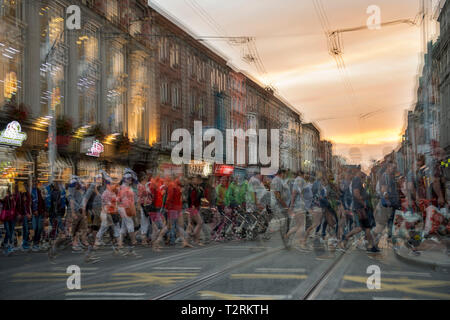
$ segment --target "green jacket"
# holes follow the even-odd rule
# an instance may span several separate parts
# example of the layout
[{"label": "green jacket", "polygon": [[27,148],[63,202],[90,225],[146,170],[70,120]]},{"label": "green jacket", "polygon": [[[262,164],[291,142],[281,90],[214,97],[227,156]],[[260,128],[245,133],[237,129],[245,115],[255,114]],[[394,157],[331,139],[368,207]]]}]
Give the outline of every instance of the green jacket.
[{"label": "green jacket", "polygon": [[239,189],[237,185],[233,182],[229,184],[225,197],[225,205],[228,206],[233,205],[237,205],[238,203],[238,197]]},{"label": "green jacket", "polygon": [[239,205],[240,205],[246,202],[246,197],[249,187],[248,183],[249,182],[245,181],[240,185],[238,186],[238,190],[237,201]]}]

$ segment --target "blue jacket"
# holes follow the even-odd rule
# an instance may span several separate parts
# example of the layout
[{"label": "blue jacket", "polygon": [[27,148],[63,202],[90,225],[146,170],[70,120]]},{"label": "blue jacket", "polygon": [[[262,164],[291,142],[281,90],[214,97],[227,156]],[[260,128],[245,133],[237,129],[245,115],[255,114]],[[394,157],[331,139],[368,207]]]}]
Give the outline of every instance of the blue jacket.
[{"label": "blue jacket", "polygon": [[[48,184],[45,188],[45,205],[48,211],[49,209],[50,211],[51,203],[51,186],[49,185]],[[67,203],[66,192],[64,188],[60,188],[61,198],[61,207],[66,207],[67,205]]]}]

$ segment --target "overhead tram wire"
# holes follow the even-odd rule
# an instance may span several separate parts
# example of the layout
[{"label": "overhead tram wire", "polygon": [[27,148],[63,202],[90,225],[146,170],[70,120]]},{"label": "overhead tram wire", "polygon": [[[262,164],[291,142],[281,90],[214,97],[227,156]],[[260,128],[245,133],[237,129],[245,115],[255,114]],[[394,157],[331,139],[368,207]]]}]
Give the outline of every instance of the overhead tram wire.
[{"label": "overhead tram wire", "polygon": [[[354,101],[356,100],[356,95],[352,85],[348,77],[345,64],[342,57],[342,49],[340,35],[330,37],[331,31],[331,26],[324,7],[321,0],[312,0],[317,15],[323,31],[327,40],[328,50],[330,54],[334,59],[337,65],[338,70],[341,76],[341,80],[345,89],[347,92],[347,98],[354,109],[356,106]],[[360,133],[362,132],[361,121],[359,121],[359,129]]]},{"label": "overhead tram wire", "polygon": [[381,113],[387,112],[390,111],[386,109],[391,109],[395,107],[410,105],[414,104],[414,102],[404,102],[406,103],[401,103],[392,105],[377,109],[376,110],[365,113],[357,114],[359,115],[352,114],[337,116],[333,116],[329,117],[312,119],[311,121],[315,122],[332,121],[332,120],[345,119],[355,118],[359,117],[360,120],[366,120]]},{"label": "overhead tram wire", "polygon": [[227,33],[213,17],[205,10],[199,5],[197,1],[193,0],[185,0],[185,2],[199,14],[204,20],[206,22],[215,30],[217,34],[223,34],[227,36],[228,36]]},{"label": "overhead tram wire", "polygon": [[341,41],[339,36],[334,37],[330,37],[331,32],[331,28],[330,23],[325,11],[323,4],[320,0],[312,0],[314,7],[323,31],[327,40],[328,50],[330,54],[334,59],[337,65],[338,70],[341,76],[341,80],[345,89],[349,94],[347,97],[351,105],[355,107],[354,101],[356,96],[352,85],[349,79],[345,64],[342,57]]},{"label": "overhead tram wire", "polygon": [[[343,47],[342,34],[345,32],[352,32],[366,29],[368,26],[362,26],[336,30],[330,33],[330,25],[323,4],[320,0],[312,0],[318,17],[323,29],[326,34],[329,53],[333,56],[342,75],[342,79],[346,90],[350,92],[351,103],[354,107],[354,100],[356,100],[356,94],[349,78],[349,74],[342,56],[343,52]],[[381,23],[380,26],[390,26],[400,24],[418,25],[422,14],[422,21],[423,19],[424,4],[422,8],[422,13],[420,12],[415,16],[414,20],[408,19],[402,19]],[[359,120],[360,132],[361,130],[361,120],[368,118],[364,115],[360,115]],[[373,114],[373,112],[368,114]],[[424,3],[424,0],[421,1]]]},{"label": "overhead tram wire", "polygon": [[[185,0],[185,2],[209,27],[219,36],[215,37],[211,37],[203,38],[202,41],[206,41],[216,39],[223,41],[224,39],[232,50],[237,50],[232,44],[245,44],[251,41],[251,37],[229,37],[227,33],[214,18],[210,16],[208,12],[201,7],[195,0]],[[239,56],[243,57],[243,53],[239,52]],[[258,68],[255,63],[258,73],[259,72]],[[249,64],[254,61],[248,61]]]},{"label": "overhead tram wire", "polygon": [[[242,45],[247,44],[247,49],[249,53],[249,58],[248,62],[244,59],[248,64],[253,62],[257,71],[261,76],[266,77],[267,75],[267,71],[265,67],[255,43],[256,41],[255,37],[234,37],[236,38],[228,37],[227,33],[213,17],[195,0],[184,0],[202,19],[206,23],[219,35],[225,35],[225,37],[218,39],[227,39],[227,43],[234,51],[233,45]],[[241,59],[246,56],[241,52]]]}]

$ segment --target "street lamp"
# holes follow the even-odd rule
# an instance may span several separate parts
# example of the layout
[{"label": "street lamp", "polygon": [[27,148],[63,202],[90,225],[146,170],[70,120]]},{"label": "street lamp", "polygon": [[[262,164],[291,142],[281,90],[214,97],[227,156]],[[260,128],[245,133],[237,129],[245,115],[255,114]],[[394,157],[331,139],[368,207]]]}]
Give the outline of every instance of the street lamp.
[{"label": "street lamp", "polygon": [[61,40],[64,30],[61,30],[60,34],[55,40],[46,57],[44,61],[44,65],[47,65],[47,75],[46,73],[49,95],[48,102],[49,120],[50,120],[48,132],[48,138],[50,174],[49,183],[54,183],[55,173],[56,151],[56,127],[55,110],[56,104],[52,102],[54,97],[53,92],[53,81],[51,73],[52,65],[48,63],[51,58],[52,57],[58,43]]}]

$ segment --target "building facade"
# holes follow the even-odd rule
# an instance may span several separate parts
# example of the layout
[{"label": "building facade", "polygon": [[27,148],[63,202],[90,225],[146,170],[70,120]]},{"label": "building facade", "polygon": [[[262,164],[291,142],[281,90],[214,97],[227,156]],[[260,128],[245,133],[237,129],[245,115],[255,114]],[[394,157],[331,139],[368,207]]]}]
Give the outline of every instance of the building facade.
[{"label": "building facade", "polygon": [[302,155],[301,160],[302,170],[306,173],[312,174],[316,174],[320,167],[319,155],[320,149],[320,131],[318,127],[313,123],[302,124],[301,149],[301,153]]},{"label": "building facade", "polygon": [[329,175],[332,171],[332,144],[330,141],[322,140],[321,142],[320,140],[319,154],[319,158],[321,165],[321,170]]},{"label": "building facade", "polygon": [[450,52],[449,48],[450,42],[450,5],[449,1],[445,1],[444,5],[440,10],[438,20],[440,24],[440,35],[438,40],[433,49],[433,57],[437,64],[438,76],[438,80],[440,115],[439,127],[440,135],[439,145],[445,150],[448,159],[450,156]]},{"label": "building facade", "polygon": [[[2,2],[0,28],[0,106],[9,112],[1,112],[2,128],[11,120],[20,118],[23,127],[29,137],[23,146],[26,161],[34,162],[34,174],[48,179],[48,132],[50,121],[50,110],[54,110],[57,121],[58,161],[61,172],[92,174],[105,167],[118,173],[126,166],[145,170],[161,154],[167,159],[173,146],[171,135],[176,128],[194,129],[194,121],[202,121],[204,129],[214,127],[225,133],[225,129],[280,129],[280,165],[295,172],[300,168],[301,134],[301,114],[277,97],[273,90],[263,87],[248,76],[231,68],[225,58],[204,45],[171,18],[149,6],[146,0],[38,0],[34,1],[16,0]],[[78,5],[81,10],[81,29],[69,30],[66,25],[67,9],[71,5]],[[86,150],[96,139],[104,145],[105,152],[96,160],[86,155]],[[23,109],[27,111],[23,119],[19,117]],[[40,170],[37,163],[42,163]]]}]

